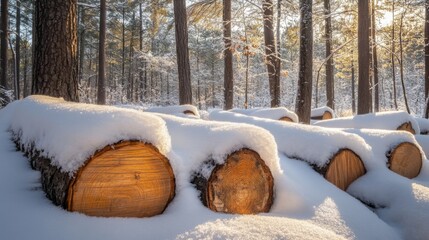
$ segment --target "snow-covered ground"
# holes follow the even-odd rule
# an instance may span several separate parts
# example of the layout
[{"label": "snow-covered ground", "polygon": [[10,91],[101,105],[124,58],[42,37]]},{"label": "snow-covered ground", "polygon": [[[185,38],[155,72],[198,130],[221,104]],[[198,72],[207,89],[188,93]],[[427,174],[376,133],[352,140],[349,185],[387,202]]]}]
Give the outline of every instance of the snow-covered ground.
[{"label": "snow-covered ground", "polygon": [[[91,217],[76,213],[71,213],[53,205],[45,196],[41,188],[39,172],[32,170],[23,154],[16,151],[9,130],[15,120],[9,107],[0,111],[0,239],[260,239],[427,239],[429,235],[427,225],[429,221],[429,173],[428,164],[424,165],[421,175],[412,181],[385,170],[371,170],[363,177],[351,185],[347,193],[338,189],[313,170],[307,163],[286,157],[283,152],[263,153],[273,160],[274,168],[278,168],[274,205],[269,213],[254,215],[238,215],[215,213],[204,207],[198,197],[198,193],[192,185],[183,181],[176,190],[176,196],[163,214],[149,218],[109,218]],[[188,138],[195,142],[201,137],[203,131],[220,143],[219,139],[223,138],[222,131],[234,136],[230,131],[241,131],[240,136],[247,134],[242,129],[254,129],[252,133],[265,135],[267,132],[248,125],[241,125],[234,127],[230,124],[211,123],[208,128],[201,120],[193,119],[182,120],[149,113],[147,118],[159,122],[167,122],[166,127],[176,129],[169,134],[178,134],[181,125],[187,130]],[[186,145],[186,138],[179,137],[177,141],[185,141],[178,145],[172,137],[170,156],[174,158],[181,170],[180,163],[187,162],[183,158],[191,156],[197,160],[198,154],[182,154],[185,148],[199,152],[210,152],[210,139],[192,149],[192,145]],[[259,140],[243,138],[242,144],[248,143],[264,152],[267,148],[267,141],[272,145],[272,137],[267,135]],[[376,210],[368,207],[348,193],[366,198],[370,197],[383,205]],[[146,118],[147,114],[132,110],[125,110],[138,118]],[[41,124],[35,119],[28,118],[22,119],[36,128]],[[316,151],[319,145],[308,142],[307,151]],[[110,119],[116,110],[112,108],[113,113],[105,112],[106,121]],[[78,121],[83,124],[88,121],[83,118]],[[80,137],[81,141],[85,142],[86,137]],[[39,138],[50,138],[49,134]],[[27,106],[29,112],[32,106]],[[280,166],[275,166],[276,161]],[[55,124],[54,118],[51,124]]]}]

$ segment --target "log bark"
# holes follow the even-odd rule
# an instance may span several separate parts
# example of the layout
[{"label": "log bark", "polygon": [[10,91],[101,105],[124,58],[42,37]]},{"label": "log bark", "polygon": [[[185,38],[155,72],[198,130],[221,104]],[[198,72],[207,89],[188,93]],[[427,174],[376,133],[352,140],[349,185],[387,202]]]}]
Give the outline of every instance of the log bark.
[{"label": "log bark", "polygon": [[220,212],[238,214],[253,214],[269,211],[273,202],[273,178],[269,169],[256,151],[248,149],[243,149],[229,155],[223,165],[215,164],[214,160],[209,160],[204,163],[203,169],[209,167],[213,169],[209,177],[205,178],[201,172],[195,172],[192,182],[200,192],[200,199],[204,205],[213,211]]},{"label": "log bark", "polygon": [[388,159],[387,165],[389,169],[398,174],[407,178],[411,179],[418,176],[421,170],[423,162],[422,155],[419,149],[415,144],[407,142],[403,142],[398,145],[390,150],[386,155]]},{"label": "log bark", "polygon": [[136,141],[124,141],[108,146],[97,152],[74,174],[70,174],[51,164],[51,159],[44,157],[32,147],[25,149],[18,138],[15,142],[19,150],[23,151],[30,160],[32,168],[41,172],[41,179],[42,187],[47,197],[56,205],[73,212],[79,212],[91,216],[114,217],[148,217],[160,214],[164,211],[175,195],[175,180],[173,172],[168,160],[152,145]]}]

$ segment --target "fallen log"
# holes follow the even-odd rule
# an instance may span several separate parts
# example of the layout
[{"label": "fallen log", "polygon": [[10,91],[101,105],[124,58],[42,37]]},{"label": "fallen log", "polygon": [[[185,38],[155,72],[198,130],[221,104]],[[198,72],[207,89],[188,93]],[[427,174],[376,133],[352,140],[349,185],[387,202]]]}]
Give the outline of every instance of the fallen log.
[{"label": "fallen log", "polygon": [[[183,172],[189,172],[189,181],[198,190],[200,199],[203,205],[216,212],[240,214],[254,214],[269,211],[274,200],[274,181],[281,172],[274,139],[267,131],[250,125],[225,123],[181,118],[158,114],[166,123],[175,150],[184,161],[183,165],[190,168]],[[264,145],[259,144],[262,140]]]},{"label": "fallen log", "polygon": [[149,112],[167,114],[181,117],[186,116],[194,118],[200,118],[200,116],[198,110],[195,106],[187,104],[184,105],[170,106],[155,107],[151,107],[143,110],[146,112]]},{"label": "fallen log", "polygon": [[342,128],[365,129],[371,129],[394,130],[398,130],[407,131],[413,134],[420,133],[419,125],[416,121],[412,116],[405,112],[395,112],[384,112],[358,115],[351,117],[338,118],[327,120],[314,122],[313,125],[332,128]]},{"label": "fallen log", "polygon": [[[53,203],[69,211],[84,213],[91,216],[114,217],[148,217],[161,214],[172,200],[175,194],[175,177],[169,161],[164,155],[168,150],[170,144],[166,129],[162,120],[152,115],[135,111],[110,107],[65,102],[60,99],[38,96],[33,96],[14,103],[10,110],[14,112],[15,117],[10,128],[14,140],[19,150],[23,151],[30,160],[32,168],[41,172],[42,189]],[[116,141],[119,137],[137,140]],[[18,118],[24,114],[32,121]],[[156,131],[150,132],[153,127],[157,127]],[[117,143],[104,143],[112,140]],[[34,122],[41,123],[34,127]]]},{"label": "fallen log", "polygon": [[[320,174],[327,180],[342,190],[346,190],[350,184],[358,178],[366,173],[366,168],[362,159],[363,158],[368,161],[370,157],[370,149],[360,137],[352,134],[346,134],[339,130],[329,129],[305,125],[283,124],[277,121],[247,116],[240,114],[224,111],[212,111],[209,116],[210,120],[244,123],[255,125],[263,128],[267,130],[273,135],[276,140],[278,150],[291,158],[298,159],[307,162],[314,170]],[[313,149],[308,149],[310,144]],[[315,144],[312,144],[313,140]],[[317,149],[313,148],[317,146]]]},{"label": "fallen log", "polygon": [[333,119],[334,117],[334,111],[330,108],[326,106],[324,107],[316,108],[311,110],[311,119],[314,120],[324,120]]},{"label": "fallen log", "polygon": [[237,108],[229,110],[231,112],[239,113],[244,115],[257,117],[275,120],[298,123],[299,121],[298,116],[293,112],[283,107],[279,107],[275,108],[261,108],[243,109],[239,109]]}]

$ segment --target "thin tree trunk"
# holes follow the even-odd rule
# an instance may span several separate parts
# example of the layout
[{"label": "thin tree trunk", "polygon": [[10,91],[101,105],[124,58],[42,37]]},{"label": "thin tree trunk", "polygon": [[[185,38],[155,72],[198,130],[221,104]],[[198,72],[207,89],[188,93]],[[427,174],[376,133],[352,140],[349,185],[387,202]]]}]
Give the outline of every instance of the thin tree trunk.
[{"label": "thin tree trunk", "polygon": [[356,106],[355,89],[355,74],[354,59],[353,57],[354,53],[352,49],[351,67],[351,83],[352,101],[352,113],[355,114],[356,112]]},{"label": "thin tree trunk", "polygon": [[403,58],[403,43],[402,39],[403,25],[403,20],[405,16],[405,9],[401,17],[399,34],[400,52],[400,72],[401,82],[404,98],[404,100],[406,107],[407,112],[410,114],[410,110],[407,99],[405,85],[404,81]]},{"label": "thin tree trunk", "polygon": [[371,99],[370,99],[369,68],[370,51],[369,36],[370,19],[369,14],[369,0],[360,0],[358,3],[358,61],[359,70],[358,83],[358,114],[365,114],[370,112]]},{"label": "thin tree trunk", "polygon": [[[140,1],[139,6],[139,48],[140,54],[143,54],[143,18],[142,1]],[[144,96],[144,86],[143,71],[142,67],[143,69],[142,62],[144,61],[139,61],[139,73],[140,91],[140,100],[142,100]]]},{"label": "thin tree trunk", "polygon": [[374,84],[373,88],[374,92],[374,104],[375,112],[379,112],[380,111],[379,102],[379,87],[378,68],[378,64],[377,47],[376,34],[375,13],[375,1],[377,0],[372,0],[372,15],[371,13],[372,19],[371,23],[372,21],[371,33],[373,42],[372,43],[372,54],[373,60],[372,58],[373,68],[373,80]]},{"label": "thin tree trunk", "polygon": [[428,102],[429,98],[429,0],[426,0],[425,3],[425,97],[426,101],[425,112],[425,117],[429,119],[429,106]]},{"label": "thin tree trunk", "polygon": [[265,47],[266,61],[269,83],[270,92],[271,100],[271,107],[278,107],[280,104],[280,86],[279,62],[274,35],[273,18],[273,4],[272,0],[263,0],[263,11],[264,33]]},{"label": "thin tree trunk", "polygon": [[[27,79],[28,69],[28,65],[29,51],[27,43],[24,47],[24,59],[23,72],[24,76],[23,77],[23,84],[24,82],[23,89],[23,96],[24,98],[28,96],[30,91],[30,87],[28,86],[32,85],[28,83],[28,77]],[[26,34],[26,39],[28,39],[28,31]]]},{"label": "thin tree trunk", "polygon": [[0,83],[1,87],[6,88],[4,89],[8,88],[7,78],[7,74],[8,68],[7,70],[8,48],[8,0],[1,0],[1,34],[0,32],[1,39],[0,48],[1,46],[0,62],[1,60],[0,67],[0,72],[1,70],[0,77]]},{"label": "thin tree trunk", "polygon": [[300,48],[299,67],[298,90],[296,102],[296,106],[295,110],[301,122],[308,124],[310,123],[311,109],[312,90],[313,54],[313,38],[312,15],[312,0],[300,0],[300,13],[301,17],[300,24]]},{"label": "thin tree trunk", "polygon": [[122,87],[125,87],[125,51],[125,6],[126,2],[124,2],[122,8],[122,64],[121,73]]},{"label": "thin tree trunk", "polygon": [[85,22],[86,16],[85,9],[86,8],[82,7],[80,21],[80,27],[81,27],[80,31],[79,52],[79,68],[78,72],[79,78],[79,82],[80,84],[83,78],[85,53],[85,35],[86,31],[85,28],[86,20]]},{"label": "thin tree trunk", "polygon": [[133,68],[134,48],[133,43],[134,43],[133,39],[134,40],[135,17],[135,13],[134,10],[132,15],[131,32],[131,36],[129,46],[129,67],[128,80],[130,84],[129,83],[128,92],[128,101],[134,102],[134,81]]},{"label": "thin tree trunk", "polygon": [[21,92],[20,87],[20,72],[21,52],[21,1],[17,1],[16,4],[16,47],[15,45],[16,53],[16,67],[15,65],[16,71],[16,76],[17,86],[16,99],[20,99]]},{"label": "thin tree trunk", "polygon": [[225,47],[224,54],[224,94],[225,102],[224,109],[227,110],[233,108],[233,84],[234,80],[233,71],[233,58],[232,54],[231,23],[231,0],[223,0],[223,38]]},{"label": "thin tree trunk", "polygon": [[106,0],[100,0],[100,21],[99,42],[99,61],[98,68],[99,66],[98,83],[97,100],[97,104],[99,104],[103,105],[106,103],[105,82],[105,50],[106,28]]},{"label": "thin tree trunk", "polygon": [[40,94],[49,95],[55,97],[62,97],[66,100],[71,101],[79,101],[78,92],[77,60],[77,0],[40,0],[35,1],[34,20],[34,37],[33,94]]},{"label": "thin tree trunk", "polygon": [[177,60],[179,79],[179,104],[192,104],[192,90],[191,85],[190,66],[189,61],[188,38],[187,13],[186,12],[186,0],[174,0],[174,10],[175,26],[176,46]]},{"label": "thin tree trunk", "polygon": [[327,106],[333,109],[334,109],[334,73],[333,60],[333,56],[331,56],[332,52],[332,36],[331,15],[331,11],[330,0],[324,0],[325,18],[325,44],[326,50],[325,52],[326,58],[329,58],[326,64],[326,88],[327,102]]},{"label": "thin tree trunk", "polygon": [[392,5],[392,28],[391,33],[392,37],[391,42],[391,56],[392,72],[393,90],[393,94],[394,106],[396,110],[398,109],[397,98],[396,82],[395,63],[395,58],[394,60],[395,54],[395,21],[394,23],[395,17],[395,12],[394,14],[395,8],[395,3],[393,0]]}]

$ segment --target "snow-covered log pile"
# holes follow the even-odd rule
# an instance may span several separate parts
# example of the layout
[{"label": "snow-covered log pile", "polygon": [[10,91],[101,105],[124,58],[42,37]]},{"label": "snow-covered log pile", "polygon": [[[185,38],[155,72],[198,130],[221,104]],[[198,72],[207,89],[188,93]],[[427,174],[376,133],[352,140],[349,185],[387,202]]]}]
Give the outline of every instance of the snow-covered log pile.
[{"label": "snow-covered log pile", "polygon": [[377,130],[373,129],[344,129],[344,131],[361,136],[365,141],[368,144],[372,147],[374,158],[374,164],[380,163],[387,167],[392,171],[400,175],[411,179],[417,177],[421,171],[424,157],[423,152],[413,135],[408,132],[402,131]]},{"label": "snow-covered log pile", "polygon": [[152,107],[144,109],[145,112],[161,113],[166,114],[178,116],[182,116],[187,115],[193,116],[197,118],[201,118],[200,117],[198,110],[195,106],[187,104],[186,105],[168,106],[156,107]]},{"label": "snow-covered log pile", "polygon": [[214,122],[197,119],[186,119],[168,115],[156,114],[165,121],[172,140],[174,151],[182,160],[180,175],[177,182],[192,182],[199,191],[202,203],[210,209],[217,212],[245,214],[252,214],[269,211],[273,202],[274,194],[274,182],[281,173],[275,140],[270,133],[261,128],[245,124],[231,124],[220,122]]},{"label": "snow-covered log pile", "polygon": [[420,134],[425,135],[429,135],[429,119],[417,117],[415,117],[415,119],[417,122],[419,126],[420,130]]},{"label": "snow-covered log pile", "polygon": [[333,109],[332,109],[327,106],[322,106],[324,107],[315,108],[311,110],[311,119],[314,120],[324,120],[333,119],[335,116]]},{"label": "snow-covered log pile", "polygon": [[3,110],[8,113],[10,125],[9,129],[18,148],[24,152],[30,159],[32,167],[41,172],[42,187],[48,197],[53,203],[71,211],[75,211],[94,216],[146,217],[156,215],[163,212],[175,195],[175,180],[172,168],[169,161],[165,156],[170,152],[171,141],[164,122],[159,118],[150,114],[128,109],[67,102],[61,99],[42,96],[30,96],[25,99],[11,103]]},{"label": "snow-covered log pile", "polygon": [[291,111],[284,107],[278,107],[276,108],[261,108],[243,109],[239,109],[237,108],[229,110],[229,111],[246,115],[251,116],[269,119],[275,120],[279,120],[289,122],[293,122],[298,123],[299,121],[297,114]]},{"label": "snow-covered log pile", "polygon": [[372,157],[371,152],[371,148],[358,135],[343,132],[338,130],[298,124],[288,124],[273,120],[247,116],[241,114],[224,111],[212,111],[209,116],[210,120],[230,122],[247,123],[261,127],[269,131],[274,137],[277,143],[278,150],[283,153],[288,157],[302,160],[310,164],[314,169],[325,177],[329,181],[341,189],[346,190],[350,184],[366,172],[364,162],[370,162]]},{"label": "snow-covered log pile", "polygon": [[418,124],[414,117],[405,112],[401,111],[393,111],[389,112],[384,112],[358,115],[351,117],[337,118],[329,120],[319,121],[312,124],[315,125],[324,127],[339,128],[369,129],[397,130],[402,130],[410,132],[413,134],[420,133],[419,125]]}]

